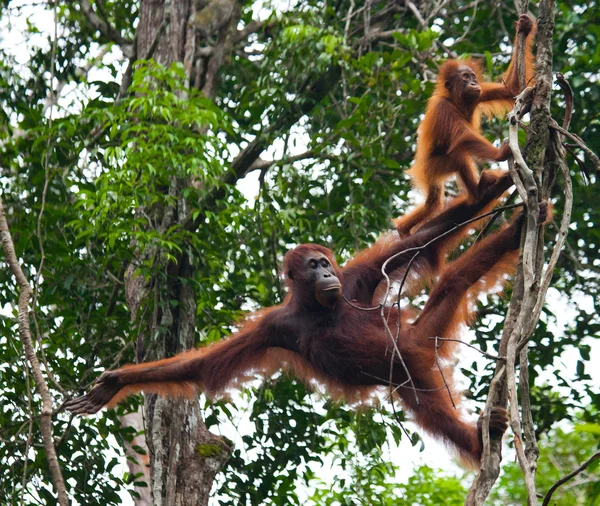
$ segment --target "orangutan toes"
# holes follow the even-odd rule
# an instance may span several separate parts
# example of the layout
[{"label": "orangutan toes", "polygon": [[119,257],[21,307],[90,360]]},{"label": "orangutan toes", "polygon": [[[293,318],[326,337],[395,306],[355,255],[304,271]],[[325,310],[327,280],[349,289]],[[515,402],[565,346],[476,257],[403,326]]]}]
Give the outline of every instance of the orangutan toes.
[{"label": "orangutan toes", "polygon": [[549,215],[549,209],[548,202],[546,201],[541,201],[539,204],[539,213],[538,222],[539,224],[543,224],[547,222]]}]

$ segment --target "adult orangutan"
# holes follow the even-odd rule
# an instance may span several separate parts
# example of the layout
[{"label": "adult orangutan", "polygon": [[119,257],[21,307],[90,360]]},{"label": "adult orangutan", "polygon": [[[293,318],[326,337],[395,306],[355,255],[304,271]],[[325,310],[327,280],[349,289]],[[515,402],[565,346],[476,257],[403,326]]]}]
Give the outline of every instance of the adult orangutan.
[{"label": "adult orangutan", "polygon": [[425,203],[419,206],[412,212],[397,220],[395,224],[400,235],[407,235],[415,227],[440,210],[444,196],[444,184],[451,174],[458,174],[470,198],[475,199],[478,195],[478,173],[475,162],[507,160],[510,150],[506,141],[500,148],[496,148],[480,132],[480,118],[482,113],[489,116],[506,114],[513,106],[515,98],[521,91],[517,70],[518,36],[523,33],[526,37],[525,62],[525,83],[530,83],[534,74],[533,56],[531,51],[535,25],[531,17],[525,14],[518,19],[512,59],[501,83],[483,82],[480,62],[470,59],[448,60],[440,68],[435,90],[427,105],[425,116],[419,127],[416,153],[414,163],[407,172],[413,179],[413,185],[426,194]]},{"label": "adult orangutan", "polygon": [[[481,453],[481,434],[477,424],[464,422],[453,405],[436,364],[434,336],[455,337],[461,323],[468,321],[467,300],[502,279],[514,264],[518,254],[522,217],[513,220],[511,224],[470,249],[457,260],[445,267],[418,319],[411,324],[397,307],[390,307],[389,326],[402,321],[397,346],[406,365],[406,370],[392,352],[395,346],[385,332],[380,311],[368,311],[375,288],[382,279],[381,266],[392,255],[397,255],[389,264],[389,270],[400,269],[414,256],[414,248],[423,247],[416,261],[419,270],[437,269],[446,246],[462,233],[455,225],[476,216],[492,204],[512,184],[509,175],[488,178],[479,199],[473,202],[457,198],[449,208],[408,238],[374,245],[340,268],[330,250],[317,244],[302,244],[286,254],[283,267],[290,292],[282,304],[251,315],[239,331],[224,341],[158,361],[124,367],[103,373],[89,393],[66,403],[66,408],[75,413],[95,413],[104,406],[112,406],[131,393],[141,391],[172,395],[194,396],[198,389],[213,397],[261,372],[267,375],[283,367],[305,381],[317,380],[326,386],[330,395],[353,402],[364,399],[376,389],[389,386],[391,368],[391,385],[423,428],[453,445],[468,461],[477,462]],[[501,436],[507,428],[506,411],[497,406],[491,413],[490,433]],[[438,348],[439,357],[448,358],[454,348],[449,341]],[[544,218],[546,207],[542,202],[540,215]],[[409,384],[407,370],[414,385]],[[450,378],[450,370],[444,376]]]}]

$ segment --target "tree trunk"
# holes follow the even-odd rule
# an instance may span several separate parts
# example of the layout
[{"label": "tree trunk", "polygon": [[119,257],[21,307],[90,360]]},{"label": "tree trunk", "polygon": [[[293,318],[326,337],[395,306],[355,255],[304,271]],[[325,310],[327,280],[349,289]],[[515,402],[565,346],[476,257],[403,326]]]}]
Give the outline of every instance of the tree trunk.
[{"label": "tree trunk", "polygon": [[[197,400],[174,400],[147,394],[145,406],[146,439],[149,450],[152,500],[154,505],[206,505],[214,478],[229,457],[231,449],[225,440],[209,432],[204,425]],[[195,326],[196,304],[192,284],[184,281],[193,277],[194,272],[185,254],[181,254],[177,262],[169,262],[159,249],[141,251],[134,246],[137,252],[135,261],[128,267],[125,281],[127,302],[132,316],[142,330],[145,340],[138,342],[137,351],[138,360],[158,359],[170,356],[195,346]],[[189,82],[199,82],[194,73],[199,73],[196,49],[206,35],[191,27],[190,19],[195,19],[195,8],[200,4],[191,0],[147,0],[141,2],[136,51],[138,59],[152,58],[166,67],[177,61],[184,63]],[[176,204],[140,210],[151,218],[159,232],[164,232],[174,225],[190,222],[189,206],[185,205],[183,190],[191,185],[193,181],[173,177],[165,191],[173,197]],[[217,26],[219,39],[226,39],[224,32],[236,27],[235,13],[240,9],[216,10],[224,19],[211,20],[211,28]],[[154,265],[166,265],[162,272],[155,272],[149,281],[134,273],[143,260],[155,257],[164,259]],[[204,79],[214,79],[209,88],[213,90],[218,68],[225,59],[222,50],[217,63],[207,68]]]}]

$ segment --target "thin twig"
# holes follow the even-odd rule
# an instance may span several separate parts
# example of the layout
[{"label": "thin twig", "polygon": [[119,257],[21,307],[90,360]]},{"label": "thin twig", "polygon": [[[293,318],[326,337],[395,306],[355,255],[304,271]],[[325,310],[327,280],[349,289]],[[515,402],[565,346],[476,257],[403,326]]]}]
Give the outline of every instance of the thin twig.
[{"label": "thin twig", "polygon": [[463,41],[466,38],[470,31],[473,23],[476,17],[479,0],[475,0],[473,3],[473,11],[471,15],[467,26],[463,33],[459,38],[455,40],[454,45],[458,43]]},{"label": "thin twig", "polygon": [[455,410],[456,406],[453,399],[451,391],[443,373],[443,369],[440,363],[438,350],[441,345],[438,345],[438,338],[436,335],[435,340],[435,344],[434,348],[436,365],[440,373],[442,380],[444,386],[447,391],[452,404]]},{"label": "thin twig", "polygon": [[[410,388],[412,391],[413,387],[407,386],[409,379],[400,384],[393,382],[391,386],[395,387],[392,394],[401,388]],[[383,383],[387,383],[388,381],[387,379],[379,377],[379,376],[368,373],[364,371],[360,371],[361,374],[370,377],[379,381]],[[445,388],[445,385],[440,387],[428,389],[424,388],[416,388],[417,391],[424,392],[434,392],[439,391]]]},{"label": "thin twig", "polygon": [[578,157],[573,148],[578,146],[571,144],[567,144],[563,144],[563,145],[576,162],[583,176],[583,180],[586,186],[590,181],[590,172],[589,168],[582,159]]},{"label": "thin twig", "polygon": [[118,44],[125,55],[125,56],[130,57],[132,53],[132,41],[126,38],[122,37],[120,33],[111,25],[107,22],[99,17],[94,11],[89,0],[80,0],[79,2],[81,9],[91,26],[100,32],[108,39]]},{"label": "thin twig", "polygon": [[[41,202],[40,211],[38,215],[36,231],[40,253],[40,262],[35,276],[33,297],[31,305],[31,314],[34,324],[36,338],[39,347],[39,351],[45,371],[52,382],[58,390],[64,393],[64,390],[51,372],[42,343],[42,337],[39,324],[37,319],[36,308],[38,302],[41,278],[45,261],[45,252],[42,235],[42,222],[47,198],[47,194],[51,178],[50,174],[49,161],[51,149],[52,139],[51,133],[53,125],[53,108],[49,106],[48,135],[44,160],[44,183]],[[47,102],[55,105],[58,101],[58,91],[54,91],[54,84],[56,61],[58,33],[58,26],[57,3],[54,2],[54,30],[51,53],[49,95]]]},{"label": "thin twig", "polygon": [[363,311],[372,311],[381,309],[382,305],[382,304],[372,307],[366,307],[359,306],[353,303],[344,296],[342,296],[342,298],[347,304],[356,309]]},{"label": "thin twig", "polygon": [[562,73],[556,73],[557,83],[563,92],[565,99],[565,103],[566,105],[563,119],[563,123],[562,127],[566,130],[568,130],[572,118],[573,106],[573,93],[572,89],[570,85]]},{"label": "thin twig", "polygon": [[398,290],[397,303],[398,307],[400,307],[400,298],[409,273],[412,266],[417,257],[420,253],[423,250],[419,250],[412,256],[409,262],[406,267],[405,271]]},{"label": "thin twig", "polygon": [[588,467],[596,460],[600,459],[600,452],[597,452],[580,466],[576,469],[559,480],[549,489],[543,501],[542,506],[548,506],[548,505],[553,494],[560,486],[583,471]]},{"label": "thin twig", "polygon": [[495,360],[500,360],[505,361],[506,357],[501,356],[487,353],[476,347],[459,339],[451,338],[433,337],[429,337],[430,340],[442,341],[455,342],[462,344],[468,347],[473,349],[478,352],[482,355],[490,359]]},{"label": "thin twig", "polygon": [[[494,214],[479,233],[476,238],[473,242],[473,244],[477,243],[481,238],[485,237],[493,225],[496,220],[502,213],[502,211],[498,211],[494,213]],[[505,203],[510,204],[515,198],[518,192],[515,189],[507,199]]]}]

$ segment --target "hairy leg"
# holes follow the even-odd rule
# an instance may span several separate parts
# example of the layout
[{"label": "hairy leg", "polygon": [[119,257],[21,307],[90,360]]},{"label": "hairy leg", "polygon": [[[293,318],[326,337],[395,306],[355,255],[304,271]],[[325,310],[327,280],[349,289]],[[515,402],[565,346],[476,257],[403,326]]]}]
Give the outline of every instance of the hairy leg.
[{"label": "hairy leg", "polygon": [[[472,228],[477,225],[465,226],[461,229],[450,232],[456,225],[474,218],[485,211],[495,203],[512,184],[512,180],[509,173],[507,171],[484,173],[477,186],[478,199],[473,202],[469,202],[462,198],[455,199],[455,203],[438,216],[430,220],[411,236],[402,242],[402,247],[407,248],[420,247],[434,240],[429,249],[434,250],[445,250],[449,242],[453,243],[457,238],[461,238]],[[447,234],[441,238],[442,234]]]},{"label": "hairy leg", "polygon": [[[467,234],[469,230],[477,226],[476,224],[455,228],[456,225],[475,217],[493,206],[497,200],[513,183],[507,170],[503,172],[491,171],[480,179],[478,190],[481,196],[474,202],[469,203],[463,198],[455,199],[453,204],[441,214],[427,222],[416,232],[395,243],[393,247],[388,248],[374,256],[367,257],[372,266],[373,272],[379,273],[383,263],[391,258],[386,267],[386,272],[393,278],[397,278],[396,273],[400,273],[417,253],[414,267],[426,277],[428,272],[437,272],[442,264],[446,252],[450,249]],[[366,261],[358,257],[354,262],[350,262],[349,266],[353,267]],[[380,291],[375,283],[369,294]],[[381,282],[381,278],[373,280],[377,283]]]},{"label": "hairy leg", "polygon": [[480,180],[478,171],[474,163],[466,161],[458,165],[457,171],[469,197],[470,201],[475,201],[480,195],[478,188]]},{"label": "hairy leg", "polygon": [[404,216],[393,221],[395,228],[401,237],[405,237],[409,235],[413,229],[441,210],[443,203],[443,192],[444,194],[443,184],[436,183],[432,183],[429,187],[427,191],[426,201]]}]

